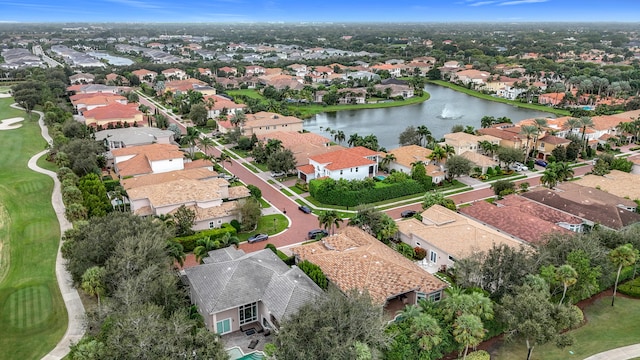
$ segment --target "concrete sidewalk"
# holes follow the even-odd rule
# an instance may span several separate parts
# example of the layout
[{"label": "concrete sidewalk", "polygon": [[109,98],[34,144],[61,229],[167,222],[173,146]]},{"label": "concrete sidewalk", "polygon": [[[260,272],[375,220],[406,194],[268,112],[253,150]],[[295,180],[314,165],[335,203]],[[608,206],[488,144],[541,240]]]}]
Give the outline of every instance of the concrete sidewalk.
[{"label": "concrete sidewalk", "polygon": [[635,358],[640,357],[640,344],[633,345],[622,347],[596,354],[584,359],[585,360],[626,360]]}]

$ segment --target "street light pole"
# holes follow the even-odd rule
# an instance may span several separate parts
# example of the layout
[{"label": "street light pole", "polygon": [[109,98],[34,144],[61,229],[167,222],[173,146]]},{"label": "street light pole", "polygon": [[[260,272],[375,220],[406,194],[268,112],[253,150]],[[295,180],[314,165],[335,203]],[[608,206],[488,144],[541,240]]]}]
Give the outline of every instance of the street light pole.
[{"label": "street light pole", "polygon": [[273,231],[275,235],[276,231],[276,218],[273,219],[273,225],[274,223],[273,227]]}]

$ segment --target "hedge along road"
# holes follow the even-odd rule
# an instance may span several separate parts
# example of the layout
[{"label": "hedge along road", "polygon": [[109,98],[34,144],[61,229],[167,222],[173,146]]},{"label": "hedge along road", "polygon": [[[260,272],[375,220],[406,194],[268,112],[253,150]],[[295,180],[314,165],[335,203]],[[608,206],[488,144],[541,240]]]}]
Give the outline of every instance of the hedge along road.
[{"label": "hedge along road", "polygon": [[[0,267],[4,268],[0,273],[0,325],[0,359],[39,359],[55,346],[63,335],[67,325],[67,315],[61,294],[56,283],[55,263],[60,237],[60,227],[49,196],[53,190],[53,181],[48,177],[27,169],[29,159],[44,148],[47,143],[40,137],[40,129],[35,120],[24,120],[19,128],[0,131],[0,217],[0,250],[2,254]],[[15,112],[25,113],[9,107],[13,99],[3,97],[0,101],[0,118],[15,117]]]}]

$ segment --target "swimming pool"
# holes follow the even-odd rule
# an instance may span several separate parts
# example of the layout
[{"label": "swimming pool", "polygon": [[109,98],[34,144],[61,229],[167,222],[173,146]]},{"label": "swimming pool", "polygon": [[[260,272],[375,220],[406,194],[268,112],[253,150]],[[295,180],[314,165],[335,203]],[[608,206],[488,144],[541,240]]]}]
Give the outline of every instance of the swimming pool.
[{"label": "swimming pool", "polygon": [[230,360],[261,360],[265,357],[263,353],[259,351],[255,351],[247,354],[244,354],[242,350],[238,347],[234,347],[226,350],[230,357]]}]

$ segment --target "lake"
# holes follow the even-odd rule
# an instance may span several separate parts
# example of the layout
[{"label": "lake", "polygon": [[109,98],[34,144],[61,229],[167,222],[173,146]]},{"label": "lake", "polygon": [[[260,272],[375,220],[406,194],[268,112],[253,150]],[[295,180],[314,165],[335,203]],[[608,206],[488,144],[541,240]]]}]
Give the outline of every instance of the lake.
[{"label": "lake", "polygon": [[335,130],[342,130],[348,139],[350,134],[356,133],[361,136],[372,134],[376,135],[380,145],[390,150],[399,146],[398,139],[399,134],[409,125],[417,126],[426,125],[437,139],[442,138],[444,134],[449,133],[453,125],[460,124],[480,128],[480,121],[483,116],[508,117],[515,123],[524,119],[543,117],[555,117],[554,114],[521,108],[506,104],[481,99],[455,91],[445,87],[430,84],[425,86],[425,90],[431,94],[430,99],[420,104],[378,109],[349,110],[318,114],[304,122],[304,129],[331,138],[330,134],[323,130],[328,127]]},{"label": "lake", "polygon": [[132,60],[127,58],[114,56],[106,53],[96,52],[89,52],[88,54],[93,57],[100,59],[104,59],[110,64],[116,66],[124,66],[131,65],[135,62]]}]

